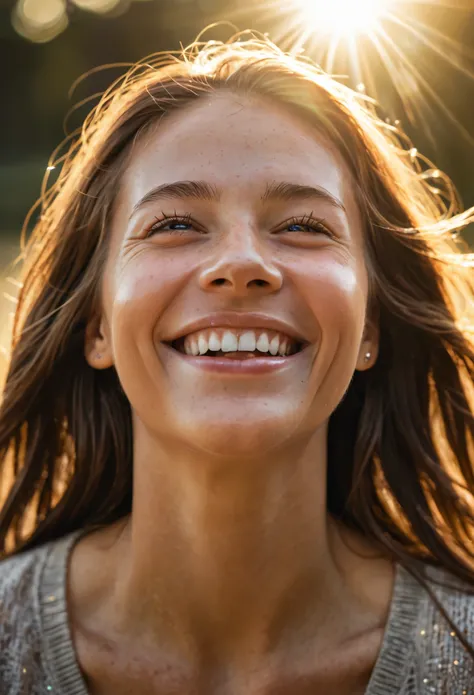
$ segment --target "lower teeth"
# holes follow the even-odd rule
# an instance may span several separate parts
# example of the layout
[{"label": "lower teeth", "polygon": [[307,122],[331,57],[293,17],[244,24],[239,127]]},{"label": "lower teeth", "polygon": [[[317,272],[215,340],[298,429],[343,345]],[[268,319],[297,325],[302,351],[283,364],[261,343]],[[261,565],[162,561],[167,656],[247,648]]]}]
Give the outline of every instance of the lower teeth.
[{"label": "lower teeth", "polygon": [[212,357],[216,356],[223,357],[227,357],[235,359],[243,359],[259,357],[264,356],[268,357],[270,353],[264,353],[256,351],[252,352],[240,351],[226,352],[220,351],[209,351],[201,356],[207,356]]},{"label": "lower teeth", "polygon": [[288,356],[300,351],[301,348],[291,349],[283,355],[279,352],[275,355],[269,352],[262,352],[257,350],[251,351],[237,351],[225,352],[221,350],[213,351],[208,350],[205,354],[193,354],[190,350],[189,352],[184,349],[184,344],[172,343],[171,346],[178,351],[191,356],[200,357],[226,357],[232,359],[243,359],[269,357],[277,357]]}]

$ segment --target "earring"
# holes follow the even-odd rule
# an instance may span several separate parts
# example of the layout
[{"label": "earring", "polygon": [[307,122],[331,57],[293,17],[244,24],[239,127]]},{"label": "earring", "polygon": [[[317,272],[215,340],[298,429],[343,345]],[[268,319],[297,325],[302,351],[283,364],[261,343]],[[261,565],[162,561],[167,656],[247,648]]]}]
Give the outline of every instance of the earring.
[{"label": "earring", "polygon": [[371,352],[370,351],[366,352],[366,353],[364,357],[365,362],[368,362],[370,360],[371,356]]}]

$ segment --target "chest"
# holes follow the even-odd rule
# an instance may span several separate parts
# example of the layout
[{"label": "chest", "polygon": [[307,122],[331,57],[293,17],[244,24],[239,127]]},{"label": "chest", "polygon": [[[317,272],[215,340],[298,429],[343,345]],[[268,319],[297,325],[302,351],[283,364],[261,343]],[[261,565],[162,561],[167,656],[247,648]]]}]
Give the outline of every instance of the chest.
[{"label": "chest", "polygon": [[233,673],[229,670],[190,670],[187,666],[164,654],[147,655],[145,651],[131,649],[122,651],[110,646],[87,644],[78,645],[78,657],[90,695],[317,695],[321,693],[333,695],[364,695],[379,653],[382,640],[382,633],[377,631],[360,641],[340,650],[324,650],[294,658],[282,659],[247,673]]}]

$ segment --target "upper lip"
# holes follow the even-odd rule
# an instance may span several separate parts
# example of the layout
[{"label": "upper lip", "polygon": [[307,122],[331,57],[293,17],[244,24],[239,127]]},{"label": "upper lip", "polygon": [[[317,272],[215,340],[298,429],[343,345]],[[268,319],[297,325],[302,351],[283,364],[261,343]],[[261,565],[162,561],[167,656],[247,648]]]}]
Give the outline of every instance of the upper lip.
[{"label": "upper lip", "polygon": [[164,342],[172,342],[197,331],[214,327],[245,328],[262,328],[276,331],[286,335],[299,343],[307,343],[308,341],[299,330],[284,320],[258,313],[230,312],[220,312],[201,317],[180,327],[174,334],[169,337],[164,338]]}]

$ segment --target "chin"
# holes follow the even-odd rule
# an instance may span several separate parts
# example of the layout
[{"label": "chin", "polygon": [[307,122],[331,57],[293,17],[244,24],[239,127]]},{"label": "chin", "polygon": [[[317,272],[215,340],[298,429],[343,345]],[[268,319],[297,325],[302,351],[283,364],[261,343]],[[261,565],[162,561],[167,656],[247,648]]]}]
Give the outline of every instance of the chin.
[{"label": "chin", "polygon": [[273,413],[259,413],[254,409],[247,409],[245,413],[233,414],[233,417],[226,416],[221,412],[212,417],[209,412],[207,417],[201,417],[197,420],[191,416],[184,423],[181,417],[179,425],[182,434],[192,446],[215,456],[252,458],[263,455],[267,452],[282,446],[294,435],[297,428],[297,424],[294,412],[285,417],[285,413],[280,413],[279,417],[275,417]]}]

